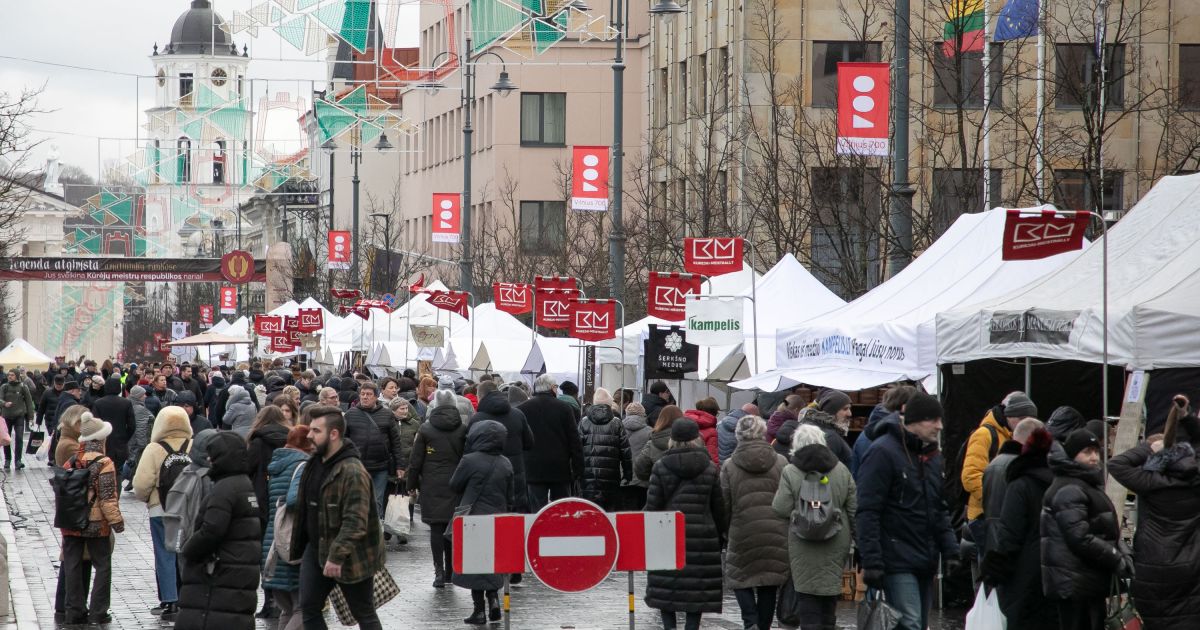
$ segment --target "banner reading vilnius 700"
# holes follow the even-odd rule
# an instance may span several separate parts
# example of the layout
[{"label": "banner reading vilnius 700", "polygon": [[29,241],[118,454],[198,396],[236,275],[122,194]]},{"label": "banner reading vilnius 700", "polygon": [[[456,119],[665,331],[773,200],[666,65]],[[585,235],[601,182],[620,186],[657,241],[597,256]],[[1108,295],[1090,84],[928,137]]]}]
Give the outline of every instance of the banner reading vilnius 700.
[{"label": "banner reading vilnius 700", "polygon": [[607,211],[608,205],[609,147],[605,146],[573,146],[572,191],[571,210],[592,211]]},{"label": "banner reading vilnius 700", "polygon": [[461,197],[459,193],[433,193],[433,215],[431,241],[439,243],[456,243],[460,242],[461,220]]},{"label": "banner reading vilnius 700", "polygon": [[351,269],[351,235],[349,231],[330,231],[328,234],[328,269]]},{"label": "banner reading vilnius 700", "polygon": [[889,63],[838,62],[837,67],[838,99],[837,110],[838,134],[836,148],[838,154],[885,156],[889,154]]}]

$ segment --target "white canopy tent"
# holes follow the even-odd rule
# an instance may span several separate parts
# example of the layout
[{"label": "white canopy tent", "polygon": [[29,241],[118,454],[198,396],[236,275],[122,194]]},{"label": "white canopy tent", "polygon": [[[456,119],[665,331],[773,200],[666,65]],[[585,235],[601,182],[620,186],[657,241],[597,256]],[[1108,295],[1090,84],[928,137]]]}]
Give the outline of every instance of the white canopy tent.
[{"label": "white canopy tent", "polygon": [[46,369],[54,360],[25,340],[18,338],[0,351],[0,365],[9,368],[17,367]]},{"label": "white canopy tent", "polygon": [[939,312],[985,297],[1002,295],[1055,271],[1080,255],[1075,251],[1036,261],[1002,261],[1001,249],[1006,210],[996,209],[987,212],[961,215],[945,233],[900,273],[856,300],[797,326],[779,329],[775,346],[777,368],[731,384],[734,388],[776,391],[802,383],[852,391],[902,380],[927,381],[926,387],[934,390],[933,376],[937,367],[934,320]]},{"label": "white canopy tent", "polygon": [[[1200,336],[1195,335],[1200,321],[1200,189],[1200,174],[1163,178],[1108,232],[1109,332],[1109,363],[1135,369],[1151,369],[1200,366]],[[1101,363],[1103,330],[1101,278],[1104,261],[1102,244],[1098,241],[1054,273],[1009,292],[943,312],[937,316],[937,356],[939,363],[957,363],[986,358],[1028,357]],[[1018,319],[1026,330],[1024,339],[1005,334]]]}]

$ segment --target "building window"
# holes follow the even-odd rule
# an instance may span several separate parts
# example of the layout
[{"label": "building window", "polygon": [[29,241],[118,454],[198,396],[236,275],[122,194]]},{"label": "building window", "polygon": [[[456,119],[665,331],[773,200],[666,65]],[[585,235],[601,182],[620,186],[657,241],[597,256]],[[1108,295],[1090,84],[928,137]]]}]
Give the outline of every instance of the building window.
[{"label": "building window", "polygon": [[237,78],[237,95],[240,100],[244,95],[244,76],[238,73]]},{"label": "building window", "polygon": [[214,184],[223,184],[225,180],[226,148],[226,142],[219,139],[215,141],[215,152],[212,162],[212,180]]},{"label": "building window", "polygon": [[810,170],[810,186],[814,211],[810,242],[810,257],[813,273],[833,291],[844,298],[851,299],[877,285],[879,280],[880,244],[880,182],[878,169],[817,167]]},{"label": "building window", "polygon": [[702,54],[698,58],[697,68],[695,73],[696,83],[697,85],[695,94],[696,106],[696,110],[699,115],[706,115],[708,112],[708,85],[709,71],[706,54]]},{"label": "building window", "polygon": [[[974,108],[982,108],[984,91],[982,70],[983,60],[982,52],[966,52],[950,57],[937,53],[932,58],[935,106]],[[1003,78],[1003,43],[990,44],[990,83],[992,107],[1002,104],[1002,92],[1000,85]],[[940,53],[941,47],[940,43],[936,48]]]},{"label": "building window", "polygon": [[813,45],[812,96],[812,107],[835,108],[837,103],[837,63],[842,62],[880,62],[882,47],[881,43],[875,42],[840,41],[817,41]]},{"label": "building window", "polygon": [[1200,109],[1200,44],[1179,45],[1179,94],[1180,106],[1187,109]]},{"label": "building window", "polygon": [[688,80],[688,64],[686,60],[677,63],[676,88],[675,100],[676,106],[676,120],[681,122],[687,119],[688,115],[688,95],[689,91]]},{"label": "building window", "polygon": [[185,137],[177,140],[177,181],[180,183],[191,183],[191,141]]},{"label": "building window", "polygon": [[545,255],[562,253],[565,241],[565,201],[520,201],[520,239],[522,252],[527,255]]},{"label": "building window", "polygon": [[720,114],[726,112],[729,106],[729,51],[728,47],[722,47],[717,50],[717,55],[713,71],[716,78],[715,85],[716,94],[715,95],[716,113]]},{"label": "building window", "polygon": [[1123,209],[1123,172],[1114,170],[1105,170],[1102,196],[1097,204],[1096,178],[1089,171],[1079,170],[1054,170],[1056,205],[1063,210],[1085,210],[1094,211],[1098,209],[1102,211],[1114,211]]},{"label": "building window", "polygon": [[[983,192],[983,169],[934,169],[930,202],[930,222],[934,237],[940,236],[961,214],[981,212],[986,210]],[[990,203],[993,208],[1000,202],[1002,169],[990,169],[989,176]]]},{"label": "building window", "polygon": [[180,98],[189,100],[193,92],[193,73],[180,73],[179,86]]},{"label": "building window", "polygon": [[656,126],[661,128],[666,126],[669,122],[669,73],[667,68],[662,68],[656,72],[657,79],[654,87],[655,89],[655,118]]},{"label": "building window", "polygon": [[566,93],[521,93],[521,145],[526,146],[565,146],[565,109]]},{"label": "building window", "polygon": [[[1057,107],[1069,109],[1095,109],[1098,96],[1096,87],[1100,80],[1100,70],[1093,43],[1081,44],[1056,44],[1056,69],[1055,102]],[[1120,44],[1105,45],[1105,59],[1107,66],[1106,108],[1117,109],[1123,105],[1123,79],[1125,75],[1125,46]]]},{"label": "building window", "polygon": [[160,140],[154,140],[153,149],[154,177],[155,183],[161,183],[162,167],[161,169],[162,161],[161,145]]}]

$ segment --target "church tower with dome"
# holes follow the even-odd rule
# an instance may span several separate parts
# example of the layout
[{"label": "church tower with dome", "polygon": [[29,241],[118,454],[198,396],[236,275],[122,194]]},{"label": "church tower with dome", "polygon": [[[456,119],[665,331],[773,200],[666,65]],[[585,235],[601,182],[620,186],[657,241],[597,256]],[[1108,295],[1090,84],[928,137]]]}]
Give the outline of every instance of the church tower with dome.
[{"label": "church tower with dome", "polygon": [[[140,181],[147,187],[145,211],[146,251],[147,256],[189,257],[193,256],[218,257],[232,248],[237,205],[252,195],[251,153],[252,129],[251,89],[247,71],[250,61],[245,44],[240,49],[209,0],[193,0],[176,21],[165,46],[155,45],[150,59],[154,67],[155,106],[146,111],[146,132]],[[230,238],[220,238],[227,231]]]}]

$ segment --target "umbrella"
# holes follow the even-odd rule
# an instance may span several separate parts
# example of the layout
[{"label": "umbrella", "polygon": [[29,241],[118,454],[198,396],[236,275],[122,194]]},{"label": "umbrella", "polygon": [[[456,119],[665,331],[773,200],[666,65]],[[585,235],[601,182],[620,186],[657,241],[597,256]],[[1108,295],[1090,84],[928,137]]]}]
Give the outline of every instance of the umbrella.
[{"label": "umbrella", "polygon": [[23,339],[16,339],[0,352],[0,365],[11,366],[20,366],[28,368],[36,367],[47,368],[54,361]]}]

